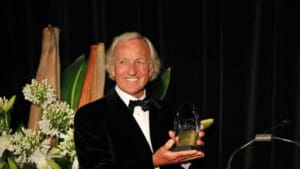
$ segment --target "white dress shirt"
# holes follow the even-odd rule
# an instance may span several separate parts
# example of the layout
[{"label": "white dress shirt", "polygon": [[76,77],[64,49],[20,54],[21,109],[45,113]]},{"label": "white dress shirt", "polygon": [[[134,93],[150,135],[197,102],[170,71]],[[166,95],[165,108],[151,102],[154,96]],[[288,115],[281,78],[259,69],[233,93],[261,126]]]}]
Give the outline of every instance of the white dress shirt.
[{"label": "white dress shirt", "polygon": [[[135,106],[134,108],[133,115],[138,124],[142,131],[147,141],[152,152],[154,152],[153,151],[150,134],[150,130],[149,115],[149,111],[142,111],[144,110],[140,107],[142,106]],[[146,96],[146,90],[144,91],[144,95],[140,98],[138,99],[124,92],[123,92],[116,84],[115,89],[117,93],[126,105],[129,106],[130,99],[131,100],[143,100]],[[184,169],[188,169],[190,167],[191,163],[184,163],[186,164],[181,164],[181,165]],[[159,167],[155,167],[154,169],[159,169]]]},{"label": "white dress shirt", "polygon": [[[138,124],[142,131],[150,147],[152,152],[153,152],[152,144],[151,143],[150,132],[149,115],[149,111],[143,111],[141,107],[142,106],[135,106],[134,108],[133,115]],[[130,100],[143,100],[146,96],[146,91],[145,91],[143,96],[142,97],[138,99],[124,92],[117,86],[116,85],[115,89],[118,94],[123,101],[124,101],[127,106],[129,105]]]}]

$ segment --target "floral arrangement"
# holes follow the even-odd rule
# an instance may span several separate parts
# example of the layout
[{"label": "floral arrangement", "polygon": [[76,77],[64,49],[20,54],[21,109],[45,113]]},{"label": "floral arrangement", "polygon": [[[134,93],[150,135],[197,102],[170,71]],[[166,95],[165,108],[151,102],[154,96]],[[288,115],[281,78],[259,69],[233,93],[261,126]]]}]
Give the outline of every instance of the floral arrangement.
[{"label": "floral arrangement", "polygon": [[9,100],[4,97],[0,97],[0,169],[16,169],[20,168],[41,169],[52,169],[70,168],[74,169],[78,168],[78,165],[73,137],[73,120],[75,112],[66,102],[58,100],[54,90],[46,79],[40,82],[33,79],[32,80],[31,84],[27,84],[23,89],[23,93],[26,100],[31,102],[39,106],[41,113],[41,120],[38,122],[40,130],[36,132],[21,126],[16,131],[12,133],[12,129],[10,129],[10,112],[17,96],[12,96]]}]

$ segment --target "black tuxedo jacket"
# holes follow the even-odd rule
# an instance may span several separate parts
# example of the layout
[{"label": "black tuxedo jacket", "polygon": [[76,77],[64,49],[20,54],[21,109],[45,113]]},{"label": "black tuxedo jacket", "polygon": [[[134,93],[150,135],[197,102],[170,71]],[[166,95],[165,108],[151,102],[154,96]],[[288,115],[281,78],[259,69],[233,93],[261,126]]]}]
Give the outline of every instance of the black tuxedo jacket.
[{"label": "black tuxedo jacket", "polygon": [[[153,169],[152,156],[151,150],[142,132],[129,109],[116,93],[114,89],[112,89],[102,98],[94,102],[88,104],[82,107],[76,112],[74,124],[75,130],[74,136],[77,156],[79,161],[80,169]],[[150,132],[153,149],[154,152],[160,147],[165,144],[169,138],[168,131],[173,128],[173,118],[172,113],[168,106],[164,105],[161,101],[156,100],[156,105],[151,106],[150,115]],[[160,166],[161,169],[171,169],[181,168],[179,165]]]}]

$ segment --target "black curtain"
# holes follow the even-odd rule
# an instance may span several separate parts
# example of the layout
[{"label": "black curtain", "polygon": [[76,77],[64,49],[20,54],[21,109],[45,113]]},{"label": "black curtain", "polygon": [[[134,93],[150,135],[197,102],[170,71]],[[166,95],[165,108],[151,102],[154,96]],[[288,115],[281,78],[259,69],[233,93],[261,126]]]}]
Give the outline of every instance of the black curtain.
[{"label": "black curtain", "polygon": [[[10,97],[16,93],[17,99],[12,116],[12,125],[15,129],[20,123],[27,124],[30,103],[23,100],[22,87],[34,78],[38,66],[41,49],[42,29],[49,24],[60,28],[60,54],[62,70],[82,54],[88,56],[90,45],[103,41],[107,47],[111,43],[112,37],[126,31],[138,31],[150,38],[156,47],[162,60],[162,70],[171,67],[172,71],[171,84],[165,99],[176,106],[186,102],[195,104],[205,119],[211,117],[215,119],[213,126],[206,131],[206,157],[199,162],[199,169],[224,169],[232,153],[241,146],[254,138],[257,133],[270,133],[274,136],[300,142],[300,52],[300,3],[295,1],[275,0],[268,1],[262,0],[228,1],[218,0],[187,1],[143,0],[122,1],[106,0],[94,0],[78,1],[64,0],[22,1],[0,0],[1,36],[1,58],[0,67],[1,79],[0,96]],[[300,168],[300,155],[299,146],[276,140],[269,142],[255,142],[236,154],[231,162],[231,168],[260,169]],[[106,89],[110,88],[114,82],[107,80]]]}]

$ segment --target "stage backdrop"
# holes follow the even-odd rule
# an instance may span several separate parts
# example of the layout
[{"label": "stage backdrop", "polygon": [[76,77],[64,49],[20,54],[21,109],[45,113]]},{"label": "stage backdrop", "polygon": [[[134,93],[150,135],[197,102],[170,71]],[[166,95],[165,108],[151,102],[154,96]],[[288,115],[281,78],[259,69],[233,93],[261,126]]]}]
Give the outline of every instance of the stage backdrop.
[{"label": "stage backdrop", "polygon": [[[206,132],[206,157],[199,162],[199,169],[224,169],[232,152],[254,138],[257,133],[269,132],[275,136],[300,141],[300,15],[300,3],[295,1],[277,0],[266,1],[260,0],[229,1],[219,0],[185,1],[145,0],[120,1],[108,0],[90,0],[78,1],[64,0],[22,1],[2,0],[0,4],[1,34],[1,59],[0,66],[1,80],[0,95],[9,97],[17,93],[17,101],[12,116],[12,124],[15,129],[20,123],[27,123],[30,103],[23,99],[22,88],[26,83],[30,83],[35,76],[40,58],[42,34],[43,28],[50,24],[60,29],[60,54],[62,70],[82,54],[89,55],[90,46],[99,42],[103,42],[107,48],[111,42],[113,36],[126,31],[139,31],[153,41],[162,60],[162,70],[171,67],[172,74],[170,87],[167,93],[166,100],[177,106],[185,102],[194,103],[200,111],[204,118],[215,118],[215,123]],[[274,140],[275,141],[255,143],[236,154],[232,161],[232,169],[278,169],[283,168],[300,169],[300,148],[294,145]],[[107,80],[105,86],[106,90],[112,86],[114,82]],[[280,125],[283,120],[288,120],[287,125]]]}]

